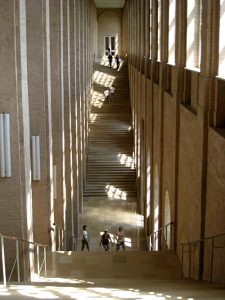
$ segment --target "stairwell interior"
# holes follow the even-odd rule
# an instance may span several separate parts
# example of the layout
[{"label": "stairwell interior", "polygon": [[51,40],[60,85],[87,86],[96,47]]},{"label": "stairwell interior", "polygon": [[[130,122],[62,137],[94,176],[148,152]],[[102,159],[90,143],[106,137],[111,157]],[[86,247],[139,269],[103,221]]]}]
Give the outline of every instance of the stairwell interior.
[{"label": "stairwell interior", "polygon": [[[148,299],[152,300],[167,299],[184,299],[188,300],[205,299],[225,299],[224,289],[214,288],[208,284],[188,281],[183,278],[181,264],[175,251],[148,251],[144,234],[143,216],[139,212],[137,201],[137,192],[135,182],[135,167],[133,159],[133,146],[130,116],[129,88],[127,74],[127,66],[125,62],[119,71],[106,65],[96,64],[94,76],[94,90],[91,105],[89,129],[89,143],[87,162],[87,181],[84,191],[84,209],[80,217],[80,234],[76,242],[76,251],[59,251],[47,253],[47,277],[34,278],[32,283],[12,284],[6,288],[0,288],[0,296],[6,299],[105,299],[110,300],[117,299]],[[120,225],[124,228],[125,236],[126,250],[116,252],[114,235]],[[99,245],[101,234],[107,228],[112,238],[113,244],[108,253]],[[90,236],[90,253],[86,249],[81,253],[82,225],[87,225]],[[105,99],[103,91],[113,85],[115,86],[115,94],[113,99]],[[44,275],[43,268],[40,275]]]},{"label": "stairwell interior", "polygon": [[[84,209],[80,217],[80,237],[76,240],[76,252],[50,253],[48,261],[48,277],[73,278],[82,280],[111,279],[116,280],[120,279],[127,280],[152,278],[157,279],[182,279],[181,265],[175,252],[165,251],[151,252],[147,251],[146,242],[144,238],[144,230],[143,217],[139,212],[137,204],[137,192],[135,180],[135,168],[133,156],[133,136],[131,128],[131,120],[127,64],[123,62],[118,72],[115,67],[109,68],[106,60],[103,64],[96,62],[94,73],[94,88],[90,113],[86,184],[84,190]],[[125,240],[126,250],[117,252],[115,236],[119,226],[123,227],[125,234]],[[87,225],[90,238],[90,253],[86,248],[81,253],[82,225]],[[114,243],[106,253],[100,243],[100,238],[106,228]],[[116,88],[113,96],[106,98],[103,92],[112,86]]]}]

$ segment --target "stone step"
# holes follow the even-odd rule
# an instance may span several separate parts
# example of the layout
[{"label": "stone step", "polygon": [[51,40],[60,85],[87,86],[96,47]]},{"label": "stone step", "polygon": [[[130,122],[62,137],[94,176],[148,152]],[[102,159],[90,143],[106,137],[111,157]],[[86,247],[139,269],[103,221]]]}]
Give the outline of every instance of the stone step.
[{"label": "stone step", "polygon": [[93,278],[136,278],[138,279],[143,278],[166,279],[178,279],[182,278],[181,266],[177,255],[173,252],[158,252],[136,251],[131,251],[115,252],[115,246],[113,250],[112,248],[107,252],[102,251],[78,252],[61,252],[47,253],[47,273],[48,277],[89,279]]},{"label": "stone step", "polygon": [[136,193],[135,182],[133,186],[129,185],[129,183],[126,187],[125,183],[123,186],[117,185],[115,182],[112,186],[112,184],[104,184],[97,182],[95,183],[97,184],[90,183],[86,184],[85,187],[85,192],[92,191],[100,191],[107,192],[111,190],[119,190],[124,191],[128,193],[129,192]]},{"label": "stone step", "polygon": [[[102,169],[98,169],[98,171],[94,170],[95,169],[90,169],[88,168],[87,172],[87,176],[91,177],[92,176],[96,176],[98,177],[104,175],[102,176],[107,176],[114,177],[119,176],[117,177],[124,176],[124,175],[127,176],[131,177],[135,176],[135,172],[130,172],[129,170],[125,170],[117,169],[119,170]],[[118,171],[120,173],[118,176]]]}]

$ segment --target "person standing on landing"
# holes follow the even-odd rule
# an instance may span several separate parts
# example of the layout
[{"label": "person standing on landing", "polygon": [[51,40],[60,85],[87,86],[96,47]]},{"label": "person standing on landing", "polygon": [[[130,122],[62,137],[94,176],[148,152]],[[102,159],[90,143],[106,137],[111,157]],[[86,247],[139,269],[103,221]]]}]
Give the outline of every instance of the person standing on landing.
[{"label": "person standing on landing", "polygon": [[100,242],[100,246],[102,245],[106,252],[107,251],[109,250],[109,242],[111,242],[112,247],[113,245],[110,235],[108,234],[108,230],[106,229],[102,235],[101,238]]},{"label": "person standing on landing", "polygon": [[85,224],[83,227],[83,233],[82,244],[81,251],[83,251],[85,246],[86,246],[88,251],[90,250],[89,247],[89,235],[87,230],[87,226]]},{"label": "person standing on landing", "polygon": [[123,250],[125,250],[125,248],[124,233],[123,228],[120,226],[116,234],[115,233],[115,237],[117,242],[116,249],[116,251],[120,250],[120,246],[122,246]]}]

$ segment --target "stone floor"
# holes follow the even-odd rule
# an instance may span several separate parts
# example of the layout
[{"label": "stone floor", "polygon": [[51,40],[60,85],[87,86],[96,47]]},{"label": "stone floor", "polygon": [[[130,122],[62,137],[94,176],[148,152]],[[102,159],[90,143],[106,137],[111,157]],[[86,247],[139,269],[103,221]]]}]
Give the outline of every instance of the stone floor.
[{"label": "stone floor", "polygon": [[92,300],[98,299],[109,300],[123,299],[128,300],[132,299],[139,300],[145,299],[154,300],[173,300],[177,299],[188,300],[208,300],[220,300],[225,299],[225,287],[206,283],[202,283],[186,280],[130,280],[122,279],[118,280],[112,279],[100,279],[92,281],[71,279],[52,278],[42,282],[37,282],[32,284],[14,285],[10,285],[8,288],[0,287],[0,299],[19,299],[23,300],[30,299],[69,299]]}]

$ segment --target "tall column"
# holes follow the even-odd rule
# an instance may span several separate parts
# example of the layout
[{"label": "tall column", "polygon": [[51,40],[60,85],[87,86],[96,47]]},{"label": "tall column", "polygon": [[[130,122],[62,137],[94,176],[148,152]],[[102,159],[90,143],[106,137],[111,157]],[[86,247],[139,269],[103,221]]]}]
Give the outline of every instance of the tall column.
[{"label": "tall column", "polygon": [[[64,190],[65,188],[64,180],[63,171],[64,160],[62,137],[63,120],[61,111],[62,99],[61,71],[61,55],[60,51],[61,47],[60,43],[61,39],[60,22],[61,14],[60,6],[62,2],[59,0],[49,0],[49,8],[50,20],[49,24],[50,38],[50,56],[51,62],[50,66],[51,70],[51,79],[52,111],[52,133],[53,155],[53,164],[55,172],[56,180],[56,188],[55,186],[56,193],[54,196],[54,220],[57,225],[63,228],[64,227],[63,210]],[[51,219],[50,229],[51,228],[53,224]]]},{"label": "tall column", "polygon": [[78,161],[77,178],[78,181],[77,185],[79,189],[78,193],[79,205],[79,212],[81,212],[83,208],[83,181],[82,160],[82,138],[83,134],[82,117],[82,96],[81,91],[82,87],[81,64],[81,38],[80,34],[81,28],[81,20],[80,22],[81,17],[81,13],[80,9],[81,3],[80,1],[76,1],[76,84],[77,118],[77,122],[78,126],[77,135],[78,146],[77,157]]}]

